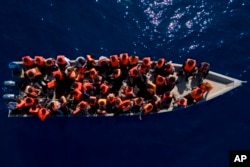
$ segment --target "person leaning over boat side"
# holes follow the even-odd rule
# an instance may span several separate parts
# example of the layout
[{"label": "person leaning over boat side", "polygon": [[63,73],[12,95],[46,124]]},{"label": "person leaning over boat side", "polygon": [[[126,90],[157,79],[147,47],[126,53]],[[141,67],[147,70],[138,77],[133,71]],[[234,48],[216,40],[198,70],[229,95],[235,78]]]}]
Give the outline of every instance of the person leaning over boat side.
[{"label": "person leaning over boat side", "polygon": [[207,81],[205,82],[204,82],[197,86],[202,90],[202,91],[205,95],[206,92],[206,97],[210,91],[214,88],[213,84]]},{"label": "person leaning over boat side", "polygon": [[196,102],[202,99],[203,98],[203,94],[202,90],[198,87],[196,87],[191,91],[190,95],[193,100],[193,102]]},{"label": "person leaning over boat side", "polygon": [[188,78],[193,75],[194,75],[194,74],[197,70],[196,64],[196,60],[188,58],[185,63],[184,63],[182,67],[185,77],[186,81],[188,81]]},{"label": "person leaning over boat side", "polygon": [[199,78],[199,82],[201,83],[207,76],[209,72],[210,68],[210,64],[206,62],[202,62],[199,66],[198,68],[198,72],[197,75]]}]

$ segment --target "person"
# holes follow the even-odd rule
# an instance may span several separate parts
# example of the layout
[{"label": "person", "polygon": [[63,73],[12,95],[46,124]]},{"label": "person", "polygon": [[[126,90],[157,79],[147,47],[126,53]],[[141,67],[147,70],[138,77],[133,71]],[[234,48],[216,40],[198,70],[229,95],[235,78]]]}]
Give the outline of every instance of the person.
[{"label": "person", "polygon": [[37,113],[39,119],[43,121],[50,115],[50,111],[46,108],[45,107],[41,107],[38,111],[38,115]]},{"label": "person", "polygon": [[144,104],[144,98],[140,97],[136,97],[132,99],[133,105],[131,106],[133,106],[131,110],[133,113],[141,111],[140,110],[140,109]]},{"label": "person", "polygon": [[188,102],[187,98],[183,97],[179,97],[181,98],[178,98],[176,102],[177,102],[177,106],[180,107],[186,107],[187,106],[187,102]]},{"label": "person", "polygon": [[174,97],[174,95],[172,91],[166,91],[166,93],[165,91],[161,97],[161,103],[163,108],[169,108],[172,101]]},{"label": "person", "polygon": [[182,67],[185,77],[186,81],[188,81],[188,78],[193,75],[196,71],[197,70],[196,65],[196,60],[188,58],[185,62]]},{"label": "person", "polygon": [[152,104],[153,103],[145,103],[142,108],[142,112],[145,114],[146,114],[150,113],[153,109],[154,108]]},{"label": "person", "polygon": [[197,74],[199,78],[199,82],[201,83],[207,76],[209,72],[210,68],[210,64],[206,62],[202,62],[199,66],[198,69],[198,73]]},{"label": "person", "polygon": [[107,114],[106,108],[107,110],[106,106],[107,108],[107,99],[105,98],[100,98],[100,100],[99,98],[97,103],[98,105],[97,114],[103,115]]},{"label": "person", "polygon": [[166,80],[166,85],[165,89],[167,89],[164,91],[169,91],[173,90],[173,89],[176,85],[177,80],[175,76],[173,75],[171,75],[167,77]]},{"label": "person", "polygon": [[164,76],[165,61],[166,61],[165,58],[159,58],[155,65],[155,73],[156,75],[160,75]]},{"label": "person", "polygon": [[28,54],[27,56],[23,56],[22,58],[22,62],[25,67],[28,68],[32,67],[34,63],[34,61]]},{"label": "person", "polygon": [[70,65],[69,59],[66,57],[64,56],[66,55],[57,55],[56,63],[60,68],[64,68]]},{"label": "person", "polygon": [[75,115],[80,114],[82,112],[86,115],[88,115],[88,110],[90,107],[88,103],[86,101],[82,100],[83,101],[80,101],[77,105],[75,110],[72,110],[72,114]]},{"label": "person", "polygon": [[191,95],[190,93],[192,100],[193,98],[193,102],[196,102],[203,98],[203,94],[202,89],[198,88],[200,87],[196,87],[191,91]]},{"label": "person", "polygon": [[203,93],[207,93],[211,91],[214,87],[212,83],[207,81],[202,83],[198,86],[200,89],[201,89]]},{"label": "person", "polygon": [[175,69],[173,64],[170,60],[170,62],[167,62],[165,65],[165,73],[168,77],[168,75],[173,75],[175,71]]}]

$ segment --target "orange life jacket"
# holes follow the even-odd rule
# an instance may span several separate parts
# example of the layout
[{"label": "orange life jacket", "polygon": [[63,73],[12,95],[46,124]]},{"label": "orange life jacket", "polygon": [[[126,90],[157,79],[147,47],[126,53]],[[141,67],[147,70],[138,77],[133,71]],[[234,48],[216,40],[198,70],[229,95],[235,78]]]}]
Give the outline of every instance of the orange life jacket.
[{"label": "orange life jacket", "polygon": [[119,67],[119,60],[117,55],[111,55],[110,58],[110,62],[112,67],[115,68]]},{"label": "orange life jacket", "polygon": [[98,101],[99,108],[100,107],[106,107],[107,103],[107,100],[104,98],[100,98]]},{"label": "orange life jacket", "polygon": [[102,94],[107,94],[109,90],[109,86],[105,83],[104,83],[100,85],[100,88],[102,92]]},{"label": "orange life jacket", "polygon": [[150,67],[151,65],[151,58],[149,57],[144,57],[142,60],[142,65],[146,67]]},{"label": "orange life jacket", "polygon": [[83,101],[81,101],[77,104],[76,108],[73,112],[74,115],[78,113],[82,110],[87,110],[88,108],[88,103],[87,102],[82,100]]},{"label": "orange life jacket", "polygon": [[128,53],[121,53],[120,56],[120,64],[124,66],[128,65],[129,61],[129,58]]},{"label": "orange life jacket", "polygon": [[129,63],[132,67],[133,66],[137,65],[139,61],[139,57],[137,56],[132,55],[132,56],[129,57]]},{"label": "orange life jacket", "polygon": [[126,85],[124,92],[127,97],[133,97],[134,95],[134,91],[133,87],[127,86]]},{"label": "orange life jacket", "polygon": [[50,113],[48,109],[46,108],[40,108],[38,112],[38,115],[39,119],[43,121],[48,117]]},{"label": "orange life jacket", "polygon": [[148,103],[144,105],[143,108],[144,113],[146,114],[152,111],[153,109],[153,105],[150,103]]},{"label": "orange life jacket", "polygon": [[56,86],[56,80],[52,80],[48,82],[47,83],[47,87],[48,89],[53,88]]},{"label": "orange life jacket", "polygon": [[177,103],[178,106],[187,106],[187,99],[185,98],[178,98]]},{"label": "orange life jacket", "polygon": [[60,65],[64,65],[62,66],[67,65],[66,57],[63,55],[57,55],[57,64]]},{"label": "orange life jacket", "polygon": [[191,93],[191,97],[195,100],[200,100],[203,96],[202,90],[198,87],[197,87],[193,89]]},{"label": "orange life jacket", "polygon": [[31,69],[30,69],[25,72],[25,74],[29,77],[27,78],[33,79],[38,76],[42,74],[41,73],[40,70],[36,67]]},{"label": "orange life jacket", "polygon": [[89,72],[89,76],[91,80],[92,79],[96,76],[97,76],[98,73],[95,68],[91,68]]},{"label": "orange life jacket", "polygon": [[71,67],[70,67],[66,69],[65,72],[66,76],[71,79],[75,79],[77,76],[75,69]]},{"label": "orange life jacket", "polygon": [[133,99],[134,105],[135,106],[141,106],[143,103],[143,98],[139,97],[137,97]]},{"label": "orange life jacket", "polygon": [[29,109],[29,113],[33,114],[37,114],[40,108],[34,105],[35,106],[33,106]]},{"label": "orange life jacket", "polygon": [[84,82],[83,85],[83,90],[86,91],[87,91],[93,88],[93,84],[87,81],[88,82]]},{"label": "orange life jacket", "polygon": [[161,76],[162,75],[157,75],[156,78],[156,85],[159,86],[163,86],[165,83],[165,79],[166,81],[165,77]]},{"label": "orange life jacket", "polygon": [[80,90],[76,89],[73,91],[73,98],[76,100],[80,100],[80,99],[82,96],[82,92]]},{"label": "orange life jacket", "polygon": [[51,67],[55,66],[55,59],[51,58],[49,58],[45,60],[45,66],[47,67]]},{"label": "orange life jacket", "polygon": [[52,72],[52,74],[56,79],[61,80],[63,79],[63,75],[62,71],[58,69],[58,70]]},{"label": "orange life jacket", "polygon": [[27,56],[22,57],[22,62],[25,66],[29,67],[33,65],[33,61],[31,57],[27,55]]},{"label": "orange life jacket", "polygon": [[22,108],[25,104],[25,102],[22,98],[21,100],[17,100],[16,107],[18,109]]},{"label": "orange life jacket", "polygon": [[43,56],[35,56],[34,59],[34,63],[40,66],[44,66],[45,64],[45,60]]},{"label": "orange life jacket", "polygon": [[184,65],[184,71],[189,72],[191,72],[195,69],[196,65],[196,60],[192,59],[187,59]]},{"label": "orange life jacket", "polygon": [[73,88],[78,90],[82,91],[83,86],[82,82],[74,82],[73,84]]},{"label": "orange life jacket", "polygon": [[131,107],[131,100],[125,100],[123,101],[122,101],[121,105],[123,113],[124,112],[125,112],[131,109],[132,105]]},{"label": "orange life jacket", "polygon": [[211,91],[214,87],[211,83],[207,81],[208,82],[204,82],[199,86],[203,92],[207,92]]},{"label": "orange life jacket", "polygon": [[30,97],[26,97],[24,100],[25,102],[24,106],[29,107],[33,106],[35,104],[35,100],[34,99]]},{"label": "orange life jacket", "polygon": [[132,77],[137,77],[138,75],[138,71],[137,66],[134,67],[129,70],[129,76]]},{"label": "orange life jacket", "polygon": [[165,63],[165,59],[163,58],[159,58],[156,64],[156,68],[160,68],[164,67]]}]

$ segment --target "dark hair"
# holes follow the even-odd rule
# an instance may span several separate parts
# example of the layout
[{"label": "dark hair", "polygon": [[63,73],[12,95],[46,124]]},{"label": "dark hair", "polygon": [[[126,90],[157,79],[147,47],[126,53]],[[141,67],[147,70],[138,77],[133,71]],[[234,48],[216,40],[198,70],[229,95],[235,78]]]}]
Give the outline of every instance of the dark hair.
[{"label": "dark hair", "polygon": [[194,60],[189,60],[188,63],[189,66],[192,66],[194,64]]}]

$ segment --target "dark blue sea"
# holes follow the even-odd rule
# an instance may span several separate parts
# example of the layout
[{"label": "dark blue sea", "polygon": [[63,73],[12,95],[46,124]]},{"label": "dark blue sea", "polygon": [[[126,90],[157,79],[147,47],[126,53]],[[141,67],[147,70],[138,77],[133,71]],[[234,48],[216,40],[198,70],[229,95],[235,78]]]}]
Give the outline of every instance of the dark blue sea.
[{"label": "dark blue sea", "polygon": [[[78,56],[93,53],[98,57],[102,55],[107,56],[111,54],[125,52],[142,56],[150,56],[154,59],[162,57],[181,64],[188,58],[195,58],[198,62],[205,61],[210,62],[212,70],[241,80],[250,81],[250,2],[246,0],[188,0],[184,1],[176,0],[91,0],[85,1],[77,0],[73,1],[65,0],[43,0],[39,1],[29,0],[6,0],[1,2],[0,9],[0,47],[1,95],[12,91],[3,86],[3,81],[11,79],[11,72],[8,68],[8,62],[15,60],[20,60],[23,55],[42,55],[46,57],[54,57],[58,54],[64,54],[73,60]],[[250,150],[250,108],[249,103],[250,90],[249,83],[242,86],[206,103],[195,106],[187,109],[161,115],[152,115],[144,116],[141,121],[136,117],[94,118],[53,118],[42,122],[35,118],[7,118],[7,112],[6,101],[1,100],[0,123],[0,167],[18,167],[79,166],[83,167],[88,166],[127,167],[131,166],[174,167],[190,166],[195,167],[229,167],[229,150]]]}]

